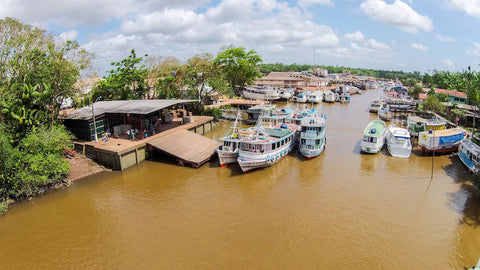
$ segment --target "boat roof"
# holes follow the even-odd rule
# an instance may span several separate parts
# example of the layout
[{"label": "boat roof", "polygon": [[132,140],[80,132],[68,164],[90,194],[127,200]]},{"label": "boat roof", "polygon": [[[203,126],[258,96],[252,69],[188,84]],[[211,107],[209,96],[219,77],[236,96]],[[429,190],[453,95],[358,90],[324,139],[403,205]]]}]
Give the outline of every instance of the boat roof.
[{"label": "boat roof", "polygon": [[389,126],[389,131],[397,138],[401,138],[410,139],[410,134],[407,129],[401,128],[402,127],[393,126]]},{"label": "boat roof", "polygon": [[477,156],[480,156],[480,146],[479,146],[475,143],[469,139],[464,139],[460,142],[468,148],[468,150]]},{"label": "boat roof", "polygon": [[326,120],[324,116],[319,116],[313,117],[311,116],[307,116],[301,120],[301,126],[312,126],[310,127],[318,126],[325,126],[326,122]]},{"label": "boat roof", "polygon": [[367,126],[364,131],[364,135],[366,136],[375,137],[379,137],[383,134],[386,127],[386,123],[381,120],[372,120]]},{"label": "boat roof", "polygon": [[442,120],[438,118],[431,119],[427,119],[417,116],[409,116],[407,119],[414,122],[418,122],[425,123],[428,125],[446,125],[446,121]]},{"label": "boat roof", "polygon": [[431,132],[433,133],[429,133],[429,131],[425,131],[418,133],[423,136],[424,135],[431,137],[436,136],[447,136],[456,135],[460,134],[464,132],[461,128],[450,128],[452,129],[434,130]]}]

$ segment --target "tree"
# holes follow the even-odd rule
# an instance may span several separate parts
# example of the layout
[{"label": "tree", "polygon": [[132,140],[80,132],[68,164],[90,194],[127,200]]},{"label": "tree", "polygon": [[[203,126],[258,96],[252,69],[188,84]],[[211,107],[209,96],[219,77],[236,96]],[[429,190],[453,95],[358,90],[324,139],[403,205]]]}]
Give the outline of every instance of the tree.
[{"label": "tree", "polygon": [[416,84],[411,88],[410,89],[409,93],[414,99],[418,99],[419,98],[419,94],[424,92],[422,87],[420,85]]},{"label": "tree", "polygon": [[93,100],[100,96],[107,100],[121,100],[142,99],[147,94],[148,88],[146,82],[147,69],[144,65],[137,67],[138,64],[142,62],[143,58],[137,56],[134,49],[132,49],[129,56],[119,62],[112,62],[111,65],[117,68],[108,71],[109,75],[102,80],[93,90],[92,99]]},{"label": "tree", "polygon": [[[240,96],[242,90],[246,84],[251,84],[256,77],[261,77],[258,66],[262,61],[261,57],[253,50],[246,52],[244,48],[240,47],[229,48],[218,54],[214,61],[215,65],[219,67],[228,82],[233,89],[236,95]],[[241,88],[239,90],[235,87]]]},{"label": "tree", "polygon": [[445,109],[444,105],[441,103],[435,95],[431,95],[429,94],[426,99],[423,103],[423,110],[428,110],[436,112],[443,112]]}]

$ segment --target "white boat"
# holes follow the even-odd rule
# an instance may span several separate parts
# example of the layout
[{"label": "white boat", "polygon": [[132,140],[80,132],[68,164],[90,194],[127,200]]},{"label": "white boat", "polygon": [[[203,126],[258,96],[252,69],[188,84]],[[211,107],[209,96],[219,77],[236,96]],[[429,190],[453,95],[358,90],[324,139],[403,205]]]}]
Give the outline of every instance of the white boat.
[{"label": "white boat", "polygon": [[456,151],[461,141],[464,137],[464,131],[460,128],[450,128],[452,129],[436,130],[432,130],[420,132],[418,138],[418,143],[424,153],[427,152],[446,153]]},{"label": "white boat", "polygon": [[335,102],[335,94],[334,92],[330,90],[326,90],[324,93],[324,97],[323,101],[326,102],[331,103]]},{"label": "white boat", "polygon": [[474,267],[467,269],[470,270],[480,270],[480,258],[476,266],[472,266]]},{"label": "white boat", "polygon": [[253,128],[245,129],[241,129],[238,123],[239,115],[237,112],[237,117],[233,125],[228,133],[224,136],[218,140],[222,143],[216,149],[217,154],[219,158],[220,166],[224,166],[227,164],[238,162],[237,161],[239,149],[239,145],[242,138],[255,133]]},{"label": "white boat", "polygon": [[350,93],[346,92],[342,92],[344,93],[340,93],[339,96],[338,101],[342,103],[349,103],[350,101]]},{"label": "white boat", "polygon": [[280,99],[279,94],[279,92],[275,89],[268,87],[246,87],[243,91],[243,97],[246,99],[267,100],[276,100]]},{"label": "white boat", "polygon": [[307,116],[301,120],[300,129],[300,133],[299,150],[300,154],[304,156],[308,159],[310,159],[319,155],[324,151],[326,142],[325,135],[326,117],[323,115],[318,115],[315,110],[315,114],[312,116]]},{"label": "white boat", "polygon": [[253,169],[265,167],[273,165],[295,148],[297,144],[297,125],[291,124],[280,124],[276,126],[268,128],[260,128],[255,135],[242,140],[240,144],[239,156],[237,160],[243,172],[247,172]]},{"label": "white boat", "polygon": [[382,106],[382,101],[379,99],[376,99],[372,100],[372,101],[369,106],[369,112],[376,113],[377,113]]},{"label": "white boat", "polygon": [[322,102],[323,98],[323,94],[324,95],[322,91],[317,91],[310,93],[307,98],[309,103],[318,103]]},{"label": "white boat", "polygon": [[283,89],[279,91],[279,95],[280,99],[289,100],[291,98],[292,98],[294,91],[291,89]]},{"label": "white boat", "polygon": [[479,173],[480,171],[480,146],[479,146],[469,139],[463,139],[460,144],[460,146],[458,156],[462,162],[471,172],[475,173]]},{"label": "white boat", "polygon": [[378,113],[378,117],[382,120],[386,121],[390,121],[392,117],[392,112],[390,110],[388,105],[386,106],[382,106],[384,107],[379,108]]},{"label": "white boat", "polygon": [[292,98],[292,101],[300,103],[306,103],[308,101],[307,94],[302,92],[303,93],[299,93]]},{"label": "white boat", "polygon": [[387,130],[386,136],[386,140],[387,148],[389,152],[392,156],[397,157],[407,158],[410,156],[412,148],[410,134],[407,129],[406,129],[392,125],[390,125]]},{"label": "white boat", "polygon": [[384,144],[385,140],[386,128],[386,123],[381,120],[373,120],[368,124],[363,133],[363,136],[360,147],[362,152],[369,153],[378,153],[382,148]]}]

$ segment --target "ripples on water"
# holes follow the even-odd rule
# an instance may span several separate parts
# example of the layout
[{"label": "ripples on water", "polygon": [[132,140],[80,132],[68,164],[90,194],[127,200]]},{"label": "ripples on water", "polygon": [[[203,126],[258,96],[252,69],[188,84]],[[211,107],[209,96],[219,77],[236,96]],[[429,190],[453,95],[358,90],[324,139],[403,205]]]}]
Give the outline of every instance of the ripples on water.
[{"label": "ripples on water", "polygon": [[[325,152],[319,157],[307,161],[296,153],[292,153],[273,166],[243,174],[237,165],[220,168],[216,159],[197,169],[177,166],[167,158],[160,157],[121,172],[102,173],[77,182],[70,187],[12,206],[8,214],[0,219],[0,269],[39,268],[89,268],[234,269],[458,269],[475,264],[480,254],[480,203],[478,192],[468,185],[470,176],[455,157],[439,156],[434,159],[434,178],[430,181],[432,158],[414,152],[409,159],[392,158],[386,150],[374,155],[360,154],[359,143],[364,128],[375,116],[366,111],[369,101],[378,95],[374,90],[352,98],[351,104],[318,104],[317,109],[327,115],[327,144]],[[220,124],[208,137],[217,138],[223,135],[230,123]],[[282,104],[296,109],[297,104]]]}]

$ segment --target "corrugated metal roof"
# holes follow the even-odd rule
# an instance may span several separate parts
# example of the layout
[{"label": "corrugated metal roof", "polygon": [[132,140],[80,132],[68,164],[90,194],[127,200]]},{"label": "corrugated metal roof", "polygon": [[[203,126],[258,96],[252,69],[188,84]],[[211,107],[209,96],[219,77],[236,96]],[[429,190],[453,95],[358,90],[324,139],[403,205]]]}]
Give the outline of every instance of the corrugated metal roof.
[{"label": "corrugated metal roof", "polygon": [[[198,100],[121,100],[117,101],[103,101],[97,102],[93,104],[94,108],[94,112],[96,116],[99,116],[106,113],[128,113],[133,114],[146,115],[165,108],[178,104],[194,102]],[[91,105],[76,110],[62,119],[77,119],[88,120],[93,118],[92,113],[92,105]]]}]

